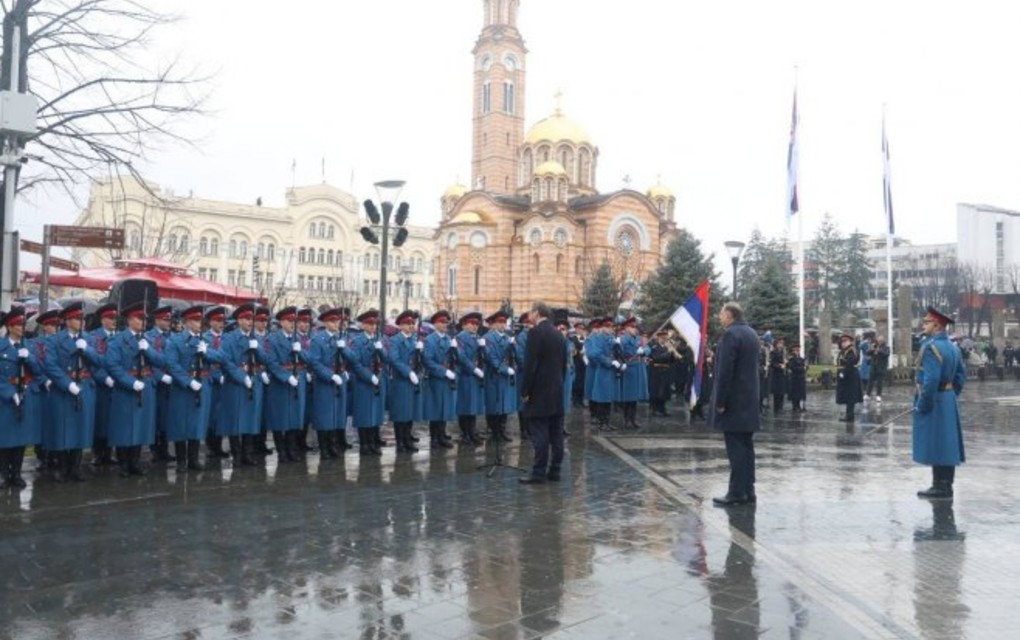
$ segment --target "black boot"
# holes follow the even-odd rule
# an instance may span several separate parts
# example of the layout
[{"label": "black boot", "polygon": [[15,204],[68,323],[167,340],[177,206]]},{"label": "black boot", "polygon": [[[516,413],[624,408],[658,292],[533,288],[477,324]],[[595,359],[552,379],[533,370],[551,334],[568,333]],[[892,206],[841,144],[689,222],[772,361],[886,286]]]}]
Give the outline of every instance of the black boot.
[{"label": "black boot", "polygon": [[528,419],[523,412],[519,412],[518,415],[519,421],[520,435],[522,440],[526,441],[530,439],[531,435],[530,429],[530,425]]},{"label": "black boot", "polygon": [[0,489],[7,489],[12,487],[13,485],[10,480],[12,474],[11,469],[11,449],[5,448],[0,450]]},{"label": "black boot", "polygon": [[[200,440],[195,439],[187,441],[187,469],[194,471],[204,471],[205,467],[199,461]],[[178,455],[178,461],[180,460],[179,453]]]},{"label": "black boot", "polygon": [[10,476],[9,480],[11,485],[17,489],[27,488],[27,484],[23,478],[21,473],[24,459],[25,447],[17,447],[11,452],[10,465]]},{"label": "black boot", "polygon": [[256,466],[260,465],[260,461],[255,455],[254,450],[255,442],[254,440],[256,436],[252,435],[243,435],[241,438],[241,445],[242,457],[241,462],[243,466]]},{"label": "black boot", "polygon": [[917,492],[918,497],[930,499],[945,499],[953,497],[953,481],[955,474],[955,467],[933,466],[932,469],[933,483],[930,488]]},{"label": "black boot", "polygon": [[430,446],[430,450],[434,452],[441,447],[440,442],[441,440],[439,436],[437,426],[435,422],[431,421],[429,424]]},{"label": "black boot", "polygon": [[232,461],[233,468],[239,468],[242,464],[243,453],[242,442],[242,438],[239,436],[230,436],[228,439],[230,447],[230,454]]},{"label": "black boot", "polygon": [[311,450],[307,444],[307,437],[302,429],[289,430],[285,434],[285,440],[288,444],[288,448],[291,458],[295,463],[305,459],[307,451]]},{"label": "black boot", "polygon": [[141,454],[142,446],[136,446],[129,449],[131,457],[129,469],[132,475],[143,476],[147,474],[147,471],[144,467],[141,461]]},{"label": "black boot", "polygon": [[459,444],[466,445],[473,444],[470,437],[469,418],[468,416],[458,416],[458,424],[460,431],[460,435]]},{"label": "black boot", "polygon": [[187,441],[174,441],[174,449],[176,460],[176,471],[178,474],[182,474],[186,472],[188,467],[188,446]]},{"label": "black boot", "polygon": [[222,437],[216,435],[214,431],[210,430],[206,439],[207,455],[207,459],[221,459],[231,457],[230,454],[223,450],[222,441]]},{"label": "black boot", "polygon": [[398,423],[394,422],[394,431],[396,446],[396,452],[401,453],[408,452],[406,438],[404,431],[405,426],[404,423]]},{"label": "black boot", "polygon": [[80,469],[82,456],[82,452],[79,448],[68,452],[66,472],[68,479],[75,482],[80,482],[85,481]]},{"label": "black boot", "polygon": [[116,453],[117,460],[119,468],[119,476],[122,478],[128,478],[131,474],[131,459],[130,448],[122,447],[118,447]]},{"label": "black boot", "polygon": [[51,467],[54,481],[60,484],[64,483],[68,480],[67,475],[67,469],[68,465],[67,458],[68,454],[65,450],[51,453],[52,466]]},{"label": "black boot", "polygon": [[500,427],[499,436],[501,441],[505,443],[513,442],[513,438],[507,434],[507,426],[508,416],[504,415],[499,417],[499,423]]},{"label": "black boot", "polygon": [[107,438],[97,438],[94,439],[92,466],[110,466],[115,464],[112,455],[112,451],[108,444]]},{"label": "black boot", "polygon": [[380,454],[382,448],[389,446],[389,442],[383,439],[381,433],[382,426],[378,426],[373,428],[375,448],[380,450]]},{"label": "black boot", "polygon": [[277,455],[277,460],[278,464],[286,464],[292,461],[288,448],[285,441],[285,433],[283,432],[274,430],[272,433],[273,440]]},{"label": "black boot", "polygon": [[413,423],[407,423],[405,427],[405,447],[409,453],[419,453],[419,449],[414,443],[419,440],[413,436]]},{"label": "black boot", "polygon": [[273,455],[274,450],[269,448],[266,444],[267,434],[267,429],[263,428],[254,436],[252,436],[253,454],[259,456],[266,456]]},{"label": "black boot", "polygon": [[352,449],[355,447],[347,440],[346,433],[346,427],[342,427],[337,430],[334,437],[334,441],[337,447],[338,454],[342,454],[347,451]]}]

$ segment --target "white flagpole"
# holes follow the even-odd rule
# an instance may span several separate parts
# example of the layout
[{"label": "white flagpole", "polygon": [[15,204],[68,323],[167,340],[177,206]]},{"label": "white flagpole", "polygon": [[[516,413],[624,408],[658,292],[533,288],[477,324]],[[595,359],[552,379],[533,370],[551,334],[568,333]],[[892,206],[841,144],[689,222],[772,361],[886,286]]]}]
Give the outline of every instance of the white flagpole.
[{"label": "white flagpole", "polygon": [[805,290],[804,286],[805,278],[804,242],[803,237],[803,216],[798,212],[798,261],[800,266],[798,277],[799,305],[799,342],[801,357],[806,358],[805,343]]},{"label": "white flagpole", "polygon": [[882,123],[883,169],[884,196],[887,238],[886,257],[887,276],[886,280],[887,288],[887,344],[891,353],[895,354],[893,339],[894,318],[892,284],[892,248],[894,241],[894,231],[891,221],[892,216],[890,163],[888,145],[885,128],[885,104],[883,104]]}]

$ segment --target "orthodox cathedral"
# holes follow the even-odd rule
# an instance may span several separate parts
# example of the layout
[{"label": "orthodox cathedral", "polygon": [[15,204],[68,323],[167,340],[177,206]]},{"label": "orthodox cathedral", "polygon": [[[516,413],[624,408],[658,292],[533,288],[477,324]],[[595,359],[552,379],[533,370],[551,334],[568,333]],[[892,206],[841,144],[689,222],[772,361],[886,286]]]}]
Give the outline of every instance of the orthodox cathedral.
[{"label": "orthodox cathedral", "polygon": [[557,108],[525,132],[526,60],[527,49],[516,25],[520,0],[484,0],[484,27],[474,47],[474,72],[471,188],[461,185],[450,186],[441,197],[442,216],[437,230],[435,304],[461,314],[472,311],[493,312],[508,300],[519,311],[538,299],[557,307],[578,308],[588,282],[602,263],[609,263],[628,300],[637,294],[641,282],[655,271],[668,243],[676,236],[675,197],[659,183],[643,194],[628,188],[603,194],[595,188],[599,150],[584,128]]}]

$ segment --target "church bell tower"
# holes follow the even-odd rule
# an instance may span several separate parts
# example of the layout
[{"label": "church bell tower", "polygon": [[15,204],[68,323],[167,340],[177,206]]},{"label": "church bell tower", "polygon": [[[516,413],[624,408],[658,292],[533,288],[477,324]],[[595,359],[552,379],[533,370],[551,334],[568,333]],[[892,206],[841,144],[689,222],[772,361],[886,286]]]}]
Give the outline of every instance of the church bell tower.
[{"label": "church bell tower", "polygon": [[513,194],[518,186],[517,153],[524,134],[525,78],[525,59],[527,51],[522,37],[516,26],[520,0],[482,0],[484,16],[483,28],[474,48],[474,76],[472,144],[472,180],[470,188],[503,195]]}]

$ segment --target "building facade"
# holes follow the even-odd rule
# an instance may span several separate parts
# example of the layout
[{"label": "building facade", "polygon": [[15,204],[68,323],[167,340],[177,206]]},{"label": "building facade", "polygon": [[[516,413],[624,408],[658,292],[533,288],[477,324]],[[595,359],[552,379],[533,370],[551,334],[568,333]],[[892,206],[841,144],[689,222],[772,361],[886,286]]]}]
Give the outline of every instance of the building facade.
[{"label": "building facade", "polygon": [[525,132],[526,48],[516,24],[520,0],[483,0],[483,29],[474,47],[471,186],[453,185],[441,197],[441,221],[434,235],[437,244],[435,285],[436,303],[459,313],[495,310],[507,302],[519,310],[539,299],[556,306],[578,308],[589,279],[603,262],[608,262],[625,295],[639,296],[640,283],[656,269],[667,244],[676,236],[674,195],[660,184],[643,193],[628,189],[602,194],[596,188],[598,148],[586,131],[559,108]]},{"label": "building facade", "polygon": [[978,280],[987,280],[992,293],[1014,293],[1014,284],[1020,284],[1020,212],[989,205],[958,203],[957,208],[957,236],[960,264],[972,269]]},{"label": "building facade", "polygon": [[[126,245],[123,251],[83,250],[74,256],[84,267],[107,265],[112,258],[160,258],[185,266],[202,278],[263,294],[273,305],[348,306],[356,311],[378,306],[381,283],[379,247],[365,243],[358,231],[368,221],[360,214],[358,202],[352,195],[327,184],[288,188],[283,208],[177,196],[154,185],[127,179],[93,183],[88,204],[75,225],[125,228]],[[409,226],[410,236],[401,248],[390,247],[387,290],[388,316],[395,316],[406,299],[408,307],[426,312],[433,311],[433,229]]]}]

